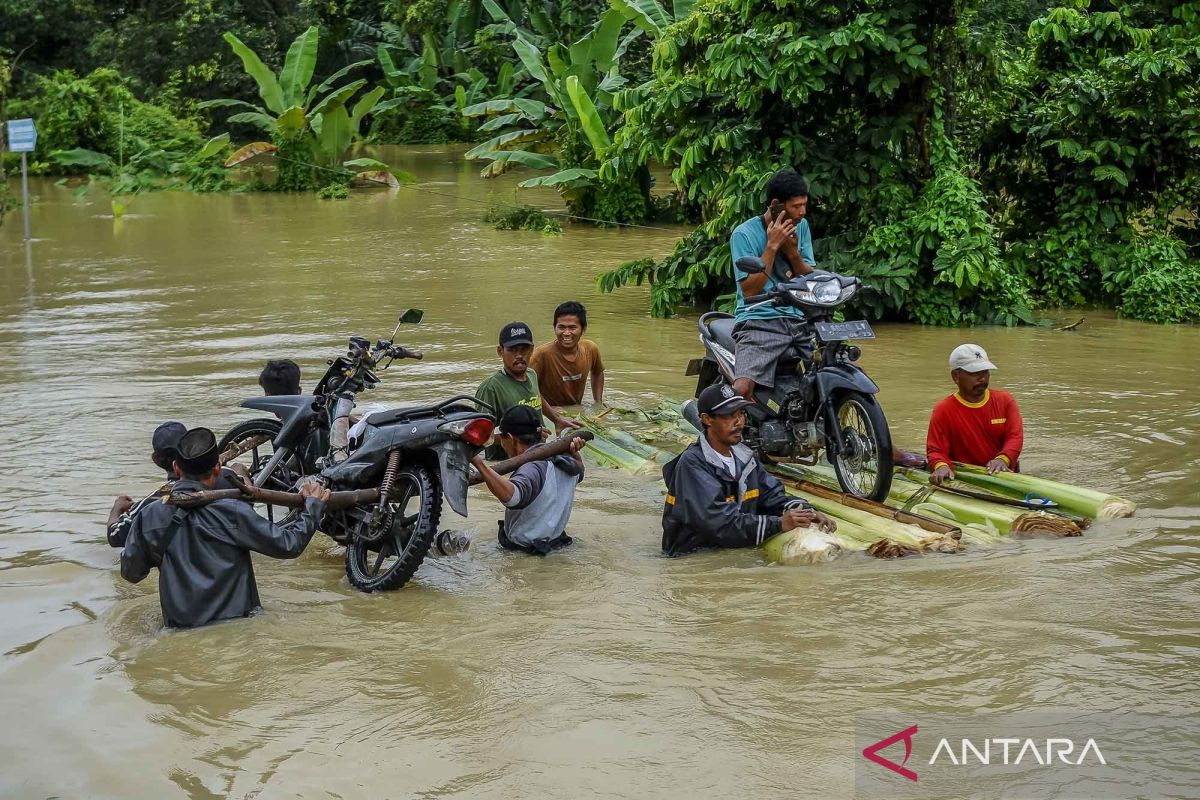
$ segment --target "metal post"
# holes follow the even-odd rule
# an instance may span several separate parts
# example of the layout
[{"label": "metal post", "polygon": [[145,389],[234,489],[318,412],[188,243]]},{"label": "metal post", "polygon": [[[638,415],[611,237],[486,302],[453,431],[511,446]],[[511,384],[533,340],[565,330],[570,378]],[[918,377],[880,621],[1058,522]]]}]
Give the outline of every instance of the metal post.
[{"label": "metal post", "polygon": [[27,154],[23,151],[21,155],[22,177],[22,183],[24,227],[24,236],[26,242],[31,239],[30,227],[29,204],[28,178],[27,171]]}]

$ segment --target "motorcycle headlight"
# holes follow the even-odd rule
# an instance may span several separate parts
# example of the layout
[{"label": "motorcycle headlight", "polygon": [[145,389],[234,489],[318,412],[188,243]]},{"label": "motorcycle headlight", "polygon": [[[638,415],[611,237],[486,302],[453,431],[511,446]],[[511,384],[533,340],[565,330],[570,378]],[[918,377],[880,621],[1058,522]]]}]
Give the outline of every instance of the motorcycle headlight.
[{"label": "motorcycle headlight", "polygon": [[841,298],[842,292],[842,288],[838,282],[831,280],[818,282],[814,284],[810,284],[812,296],[817,303],[826,304],[837,303]]}]

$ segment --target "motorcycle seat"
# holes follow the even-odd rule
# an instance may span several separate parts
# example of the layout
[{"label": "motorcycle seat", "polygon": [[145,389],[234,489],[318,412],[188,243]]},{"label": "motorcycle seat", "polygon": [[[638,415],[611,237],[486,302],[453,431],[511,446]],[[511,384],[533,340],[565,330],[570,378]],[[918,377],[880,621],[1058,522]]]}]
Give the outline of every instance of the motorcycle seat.
[{"label": "motorcycle seat", "polygon": [[265,411],[276,415],[288,422],[294,417],[310,417],[316,414],[313,408],[316,397],[312,395],[276,395],[251,398],[240,403],[242,407]]},{"label": "motorcycle seat", "polygon": [[367,426],[380,427],[398,422],[435,417],[458,412],[473,412],[475,410],[463,404],[456,403],[449,406],[442,404],[427,406],[406,406],[379,412],[369,415],[366,419]]},{"label": "motorcycle seat", "polygon": [[733,332],[735,325],[735,319],[732,317],[723,317],[710,320],[708,323],[708,328],[712,335],[714,341],[727,349],[731,352],[735,352],[736,346],[733,337]]}]

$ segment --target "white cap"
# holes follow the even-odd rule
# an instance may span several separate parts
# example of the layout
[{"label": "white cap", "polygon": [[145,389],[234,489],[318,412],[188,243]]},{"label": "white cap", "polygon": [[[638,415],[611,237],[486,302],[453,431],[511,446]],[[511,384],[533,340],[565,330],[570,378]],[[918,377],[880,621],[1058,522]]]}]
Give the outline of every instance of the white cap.
[{"label": "white cap", "polygon": [[998,369],[988,358],[986,351],[980,346],[973,344],[964,344],[955,348],[950,354],[949,363],[951,369],[960,369],[973,373],[988,370]]}]

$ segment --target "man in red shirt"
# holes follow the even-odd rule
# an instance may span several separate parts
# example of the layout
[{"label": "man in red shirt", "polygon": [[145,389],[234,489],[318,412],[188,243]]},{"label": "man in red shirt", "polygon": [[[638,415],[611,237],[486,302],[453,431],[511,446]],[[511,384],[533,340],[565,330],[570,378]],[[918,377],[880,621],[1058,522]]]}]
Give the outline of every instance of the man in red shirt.
[{"label": "man in red shirt", "polygon": [[940,401],[934,408],[930,419],[927,437],[927,459],[932,471],[931,482],[938,486],[955,477],[952,466],[954,461],[986,467],[989,473],[1017,470],[1019,457],[1023,444],[1023,424],[1016,401],[1009,392],[989,390],[990,371],[996,368],[982,348],[973,344],[964,344],[954,349],[950,355],[951,377],[958,389],[956,393]]}]

